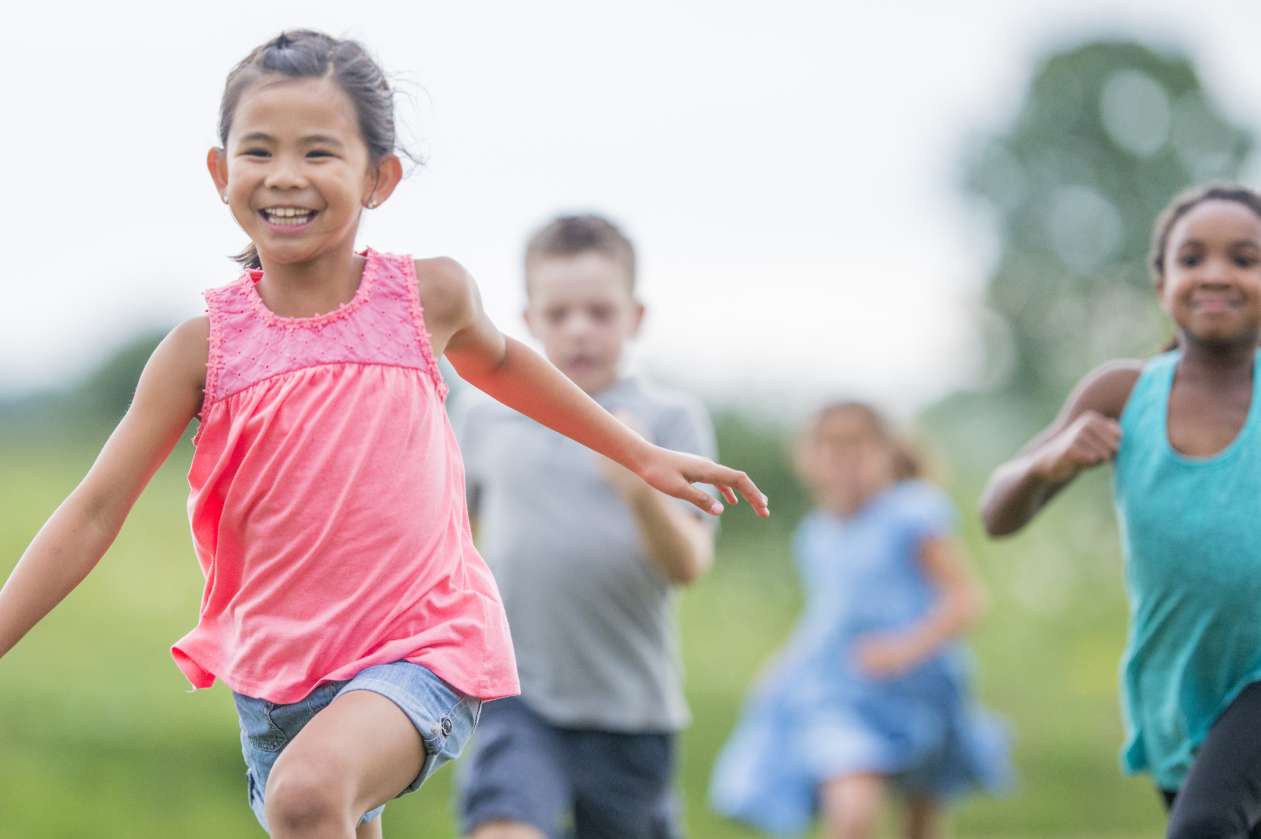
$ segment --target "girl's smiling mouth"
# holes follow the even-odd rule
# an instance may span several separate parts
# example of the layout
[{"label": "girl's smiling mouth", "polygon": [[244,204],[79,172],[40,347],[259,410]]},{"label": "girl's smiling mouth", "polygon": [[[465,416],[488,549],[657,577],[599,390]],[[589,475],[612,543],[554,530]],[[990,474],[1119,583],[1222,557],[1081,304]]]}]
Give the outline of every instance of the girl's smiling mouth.
[{"label": "girl's smiling mouth", "polygon": [[293,207],[270,207],[258,211],[259,216],[270,228],[282,230],[286,232],[293,231],[306,227],[318,215],[318,211],[307,208]]},{"label": "girl's smiling mouth", "polygon": [[1210,313],[1218,313],[1233,310],[1241,307],[1242,302],[1237,295],[1215,294],[1201,294],[1192,298],[1191,305],[1195,311]]}]

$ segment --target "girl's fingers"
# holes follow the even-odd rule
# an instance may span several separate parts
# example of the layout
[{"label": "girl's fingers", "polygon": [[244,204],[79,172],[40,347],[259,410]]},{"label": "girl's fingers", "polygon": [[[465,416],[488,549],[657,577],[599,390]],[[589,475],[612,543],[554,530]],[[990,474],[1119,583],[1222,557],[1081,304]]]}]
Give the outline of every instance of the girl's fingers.
[{"label": "girl's fingers", "polygon": [[1110,419],[1104,419],[1087,427],[1086,430],[1096,439],[1108,444],[1110,448],[1115,449],[1119,446],[1121,435],[1121,428],[1119,423]]},{"label": "girl's fingers", "polygon": [[689,490],[686,494],[686,499],[703,511],[716,516],[722,513],[724,508],[720,502],[715,499],[708,493],[696,487],[689,485]]},{"label": "girl's fingers", "polygon": [[1103,462],[1109,458],[1110,454],[1107,448],[1104,444],[1095,441],[1087,440],[1083,440],[1079,451],[1081,459],[1089,465],[1097,465]]},{"label": "girl's fingers", "polygon": [[736,472],[736,478],[732,483],[733,487],[747,500],[757,515],[764,518],[769,516],[768,498],[758,488],[749,476],[742,472]]},{"label": "girl's fingers", "polygon": [[[703,468],[696,469],[686,468],[684,477],[690,482],[707,483],[717,488],[724,499],[731,505],[738,504],[740,495],[746,499],[757,515],[764,518],[769,516],[768,499],[757,487],[749,476],[745,473],[714,462],[692,457],[691,464],[696,465],[703,464]],[[711,503],[703,503],[700,499],[689,496],[681,496],[689,499],[700,508],[709,512],[719,513],[722,509],[722,505],[703,491],[695,490]]]}]

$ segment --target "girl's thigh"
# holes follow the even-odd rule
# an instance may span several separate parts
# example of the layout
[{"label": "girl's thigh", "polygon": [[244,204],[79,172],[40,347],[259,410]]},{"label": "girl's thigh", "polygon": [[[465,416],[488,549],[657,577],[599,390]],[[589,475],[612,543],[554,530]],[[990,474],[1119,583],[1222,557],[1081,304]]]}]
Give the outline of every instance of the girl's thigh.
[{"label": "girl's thigh", "polygon": [[1254,683],[1244,690],[1217,721],[1202,744],[1184,784],[1173,798],[1167,836],[1179,838],[1205,836],[1238,837],[1261,837],[1261,693],[1261,683]]},{"label": "girl's thigh", "polygon": [[422,771],[426,758],[425,745],[413,722],[395,703],[379,694],[364,690],[344,692],[313,717],[279,756],[267,782],[266,799],[283,783],[317,786],[336,800],[361,813],[387,802],[409,787]]}]

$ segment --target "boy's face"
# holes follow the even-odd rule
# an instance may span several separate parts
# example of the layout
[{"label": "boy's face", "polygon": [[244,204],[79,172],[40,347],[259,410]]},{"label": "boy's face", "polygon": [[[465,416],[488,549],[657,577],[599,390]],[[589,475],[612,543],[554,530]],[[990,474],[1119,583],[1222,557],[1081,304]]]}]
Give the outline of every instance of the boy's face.
[{"label": "boy's face", "polygon": [[527,267],[528,298],[525,319],[532,335],[542,343],[547,358],[587,393],[598,393],[616,382],[625,343],[638,333],[645,308],[631,296],[626,266],[615,258],[595,250],[571,256],[542,256],[531,261]]}]

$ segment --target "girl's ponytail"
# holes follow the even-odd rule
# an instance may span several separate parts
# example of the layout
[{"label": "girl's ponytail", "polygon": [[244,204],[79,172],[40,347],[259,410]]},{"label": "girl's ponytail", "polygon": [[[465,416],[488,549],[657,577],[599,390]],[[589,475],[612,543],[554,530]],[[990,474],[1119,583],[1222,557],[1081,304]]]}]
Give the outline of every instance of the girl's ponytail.
[{"label": "girl's ponytail", "polygon": [[252,240],[245,249],[232,257],[232,259],[242,266],[243,269],[262,269],[260,256]]}]

